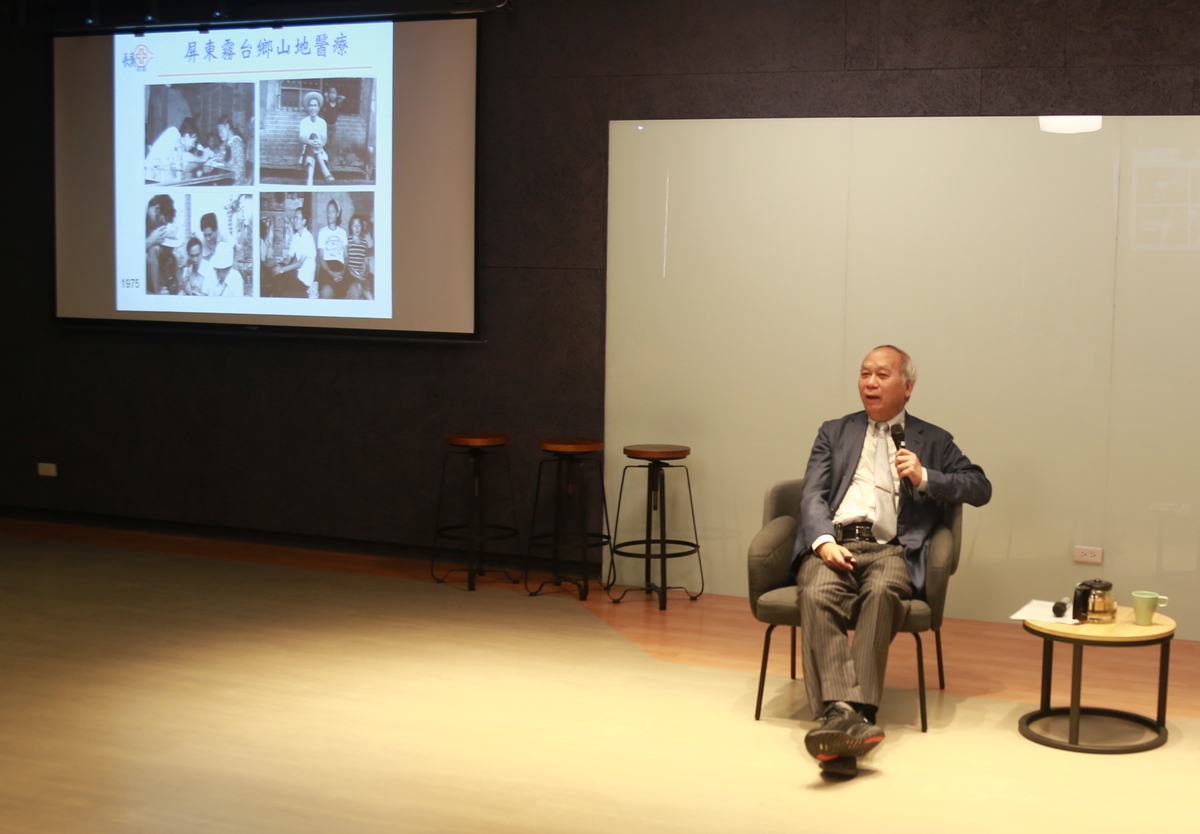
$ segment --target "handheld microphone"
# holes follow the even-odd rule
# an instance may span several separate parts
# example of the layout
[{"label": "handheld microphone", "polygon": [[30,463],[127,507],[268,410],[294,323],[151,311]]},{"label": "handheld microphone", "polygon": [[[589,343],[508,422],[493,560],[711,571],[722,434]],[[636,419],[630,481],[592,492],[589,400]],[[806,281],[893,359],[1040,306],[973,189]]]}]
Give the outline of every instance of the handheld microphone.
[{"label": "handheld microphone", "polygon": [[[890,430],[892,439],[897,451],[906,448],[905,439],[905,429],[899,424],[892,424]],[[903,478],[901,484],[901,489],[906,492],[911,488],[907,478]]]}]

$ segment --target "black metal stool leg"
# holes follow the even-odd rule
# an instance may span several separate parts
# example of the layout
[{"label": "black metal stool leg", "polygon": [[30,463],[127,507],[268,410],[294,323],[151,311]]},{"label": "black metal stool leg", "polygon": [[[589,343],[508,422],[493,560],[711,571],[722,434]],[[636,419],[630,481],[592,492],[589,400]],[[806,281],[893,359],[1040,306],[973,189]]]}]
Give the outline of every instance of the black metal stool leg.
[{"label": "black metal stool leg", "polygon": [[[554,455],[540,462],[535,496],[530,547],[526,571],[526,590],[532,595],[537,595],[548,585],[573,584],[578,591],[581,600],[586,600],[590,590],[589,555],[592,549],[610,545],[607,508],[603,490],[603,468],[599,459],[580,454],[546,449]],[[537,529],[542,496],[543,468],[551,464],[555,471],[550,533],[537,533]],[[594,463],[599,486],[603,531],[591,532],[589,520],[591,507],[588,485],[588,463]],[[531,590],[528,576],[533,551],[540,549],[549,550],[551,577]],[[578,575],[566,575],[566,566],[579,565]],[[542,445],[553,444],[557,441],[546,441]]]},{"label": "black metal stool leg", "polygon": [[526,564],[524,574],[524,588],[532,596],[541,591],[545,584],[539,585],[537,589],[531,591],[529,582],[530,562],[533,550],[538,543],[537,528],[538,511],[541,498],[541,486],[544,466],[552,461],[548,459],[540,462],[538,466],[538,474],[535,485],[534,502],[530,527],[529,551],[526,556]]},{"label": "black metal stool leg", "polygon": [[656,502],[658,484],[654,478],[654,469],[653,464],[648,468],[645,531],[645,591],[648,595],[653,593],[655,589],[652,581],[653,547],[654,540],[653,529],[653,521]]},{"label": "black metal stool leg", "polygon": [[[466,559],[467,591],[476,591],[476,578],[485,574],[490,542],[519,537],[514,518],[512,526],[488,522],[488,497],[484,446],[471,444],[470,439],[490,436],[455,436],[468,438],[462,451],[450,450],[445,453],[435,515],[434,547],[430,565],[430,574],[436,582],[443,583],[451,574],[465,569],[451,567],[439,576],[436,568],[440,540],[445,539],[458,544]],[[469,505],[464,523],[445,524],[443,514],[447,468],[452,455],[466,455],[470,466]],[[511,582],[519,582],[506,570],[500,570]],[[510,495],[512,495],[511,465],[508,467]]]},{"label": "black metal stool leg", "polygon": [[666,610],[667,604],[667,538],[666,523],[667,513],[665,483],[665,477],[662,464],[656,461],[651,466],[652,471],[651,476],[655,484],[655,489],[658,501],[659,539],[659,581],[658,590],[660,610]]},{"label": "black metal stool leg", "polygon": [[[700,576],[700,590],[693,595],[688,591],[690,601],[695,601],[704,593],[705,585],[703,566],[699,545],[698,527],[696,521],[693,493],[690,480],[690,472],[685,465],[677,466],[684,471],[687,484],[689,503],[693,529],[693,540],[696,544],[697,565]],[[795,629],[793,629],[793,643],[795,638]],[[793,668],[793,678],[795,677]]]},{"label": "black metal stool leg", "polygon": [[473,449],[469,452],[472,468],[472,522],[469,545],[467,549],[468,562],[467,567],[468,591],[476,590],[475,577],[483,573],[482,565],[484,558],[482,550],[485,546],[482,535],[483,513],[483,504],[481,492],[480,462],[478,450]]},{"label": "black metal stool leg", "polygon": [[450,452],[445,452],[443,456],[443,464],[435,512],[435,524],[433,545],[431,549],[430,570],[431,577],[439,584],[444,583],[447,575],[439,576],[436,571],[438,544],[443,527],[442,522],[442,509],[447,465],[450,458]]}]

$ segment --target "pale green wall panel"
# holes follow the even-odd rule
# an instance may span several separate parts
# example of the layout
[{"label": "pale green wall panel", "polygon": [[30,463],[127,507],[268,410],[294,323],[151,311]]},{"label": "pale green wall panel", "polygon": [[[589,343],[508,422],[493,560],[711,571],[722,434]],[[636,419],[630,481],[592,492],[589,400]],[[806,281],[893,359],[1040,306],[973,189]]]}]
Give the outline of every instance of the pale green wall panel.
[{"label": "pale green wall panel", "polygon": [[[819,422],[859,408],[854,379],[861,357],[877,343],[894,342],[911,352],[921,372],[910,410],[950,430],[996,485],[991,505],[967,511],[963,560],[948,603],[950,616],[1000,620],[1031,598],[1057,598],[1094,574],[1114,580],[1122,602],[1139,587],[1169,592],[1182,636],[1200,637],[1185,612],[1200,611],[1200,494],[1196,474],[1200,458],[1181,434],[1200,408],[1193,358],[1200,354],[1195,316],[1200,303],[1200,118],[1108,118],[1099,133],[1070,136],[1043,134],[1033,118],[681,121],[611,123],[610,138],[606,433],[610,490],[615,500],[625,443],[668,442],[693,446],[692,473],[709,591],[745,594],[745,549],[760,523],[762,492],[776,479],[801,476]],[[1105,547],[1104,566],[1075,566],[1069,556],[1075,543]],[[620,560],[623,581],[640,582],[640,565]],[[691,582],[694,571],[682,560],[671,578]]]}]

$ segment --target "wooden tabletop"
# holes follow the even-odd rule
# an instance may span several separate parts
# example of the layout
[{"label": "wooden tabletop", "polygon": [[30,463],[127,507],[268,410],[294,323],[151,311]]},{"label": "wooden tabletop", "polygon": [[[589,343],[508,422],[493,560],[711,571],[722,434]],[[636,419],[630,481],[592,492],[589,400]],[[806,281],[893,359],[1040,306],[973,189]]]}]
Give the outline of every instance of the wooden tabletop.
[{"label": "wooden tabletop", "polygon": [[690,447],[680,445],[660,444],[638,444],[624,446],[624,454],[630,458],[649,460],[672,460],[686,458],[690,453]]},{"label": "wooden tabletop", "polygon": [[504,445],[509,442],[509,435],[500,433],[475,433],[466,432],[462,433],[452,433],[445,435],[446,442],[451,445],[473,447],[487,447]]},{"label": "wooden tabletop", "polygon": [[560,454],[580,454],[601,451],[604,447],[603,440],[584,438],[553,438],[541,440],[540,446],[542,450]]},{"label": "wooden tabletop", "polygon": [[235,178],[233,170],[223,167],[213,165],[213,170],[194,176],[181,176],[177,178],[160,180],[147,177],[144,182],[148,185],[155,185],[165,187],[171,187],[220,183],[227,181],[232,183]]},{"label": "wooden tabletop", "polygon": [[1175,621],[1160,613],[1154,613],[1151,626],[1136,625],[1132,607],[1118,605],[1116,622],[1107,624],[1045,622],[1025,619],[1024,624],[1028,630],[1063,640],[1086,640],[1092,642],[1119,643],[1161,639],[1173,635],[1176,625]]}]

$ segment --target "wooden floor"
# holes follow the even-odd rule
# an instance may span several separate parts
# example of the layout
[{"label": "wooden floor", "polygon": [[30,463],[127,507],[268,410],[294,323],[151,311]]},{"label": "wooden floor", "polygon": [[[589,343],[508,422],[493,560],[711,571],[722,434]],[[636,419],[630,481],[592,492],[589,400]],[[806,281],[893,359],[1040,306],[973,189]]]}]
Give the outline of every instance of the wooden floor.
[{"label": "wooden floor", "polygon": [[[693,602],[680,592],[670,595],[667,612],[659,611],[653,596],[631,593],[617,606],[594,584],[588,600],[579,604],[656,659],[758,673],[765,629],[752,618],[746,598],[708,594]],[[250,562],[432,582],[428,562],[422,560],[184,536],[51,523],[0,519],[0,534]],[[947,667],[947,691],[961,696],[983,696],[1028,704],[1040,698],[1041,643],[1015,622],[995,623],[950,618],[942,630]],[[1156,647],[1088,651],[1085,662],[1084,691],[1110,707],[1151,713],[1159,651]],[[1169,712],[1177,718],[1200,718],[1200,642],[1175,640],[1172,644]],[[891,649],[887,687],[916,690],[916,642],[901,634]],[[1055,656],[1055,703],[1069,697],[1070,653],[1060,646]],[[777,629],[769,671],[785,675],[789,673],[787,633]],[[512,583],[498,572],[479,578],[477,587],[525,593],[525,583]],[[936,685],[932,635],[925,635],[927,680]],[[575,587],[547,585],[543,593],[578,600]],[[449,584],[466,588],[461,573],[450,575]],[[545,577],[532,577],[533,587]]]},{"label": "wooden floor", "polygon": [[[930,691],[930,733],[917,730],[914,643],[902,634],[893,646],[881,719],[890,737],[851,784],[823,783],[802,749],[803,732],[811,725],[801,683],[787,680],[787,633],[777,633],[762,722],[752,720],[763,632],[743,598],[672,596],[666,612],[640,593],[615,606],[596,586],[585,603],[565,584],[533,600],[499,574],[487,574],[473,594],[458,584],[434,585],[423,560],[17,520],[0,522],[0,832],[385,831],[773,831],[875,828],[874,821],[846,825],[844,791],[882,808],[928,801],[939,808],[932,821],[893,823],[893,830],[957,831],[967,815],[973,831],[1004,831],[1072,818],[1077,798],[1102,794],[1110,820],[1152,803],[1160,831],[1195,830],[1189,784],[1200,757],[1200,643],[1173,642],[1167,747],[1133,756],[1091,756],[1052,750],[1019,738],[1014,723],[1038,701],[1041,644],[1017,624],[951,620],[944,627],[948,688]],[[1153,714],[1157,649],[1087,650],[1084,702]],[[1066,702],[1067,652],[1059,651],[1054,701]],[[1006,791],[1014,797],[1001,817],[990,810]],[[928,680],[936,682],[931,639],[927,639]],[[1063,793],[1040,796],[1034,785],[1054,783]]]}]

